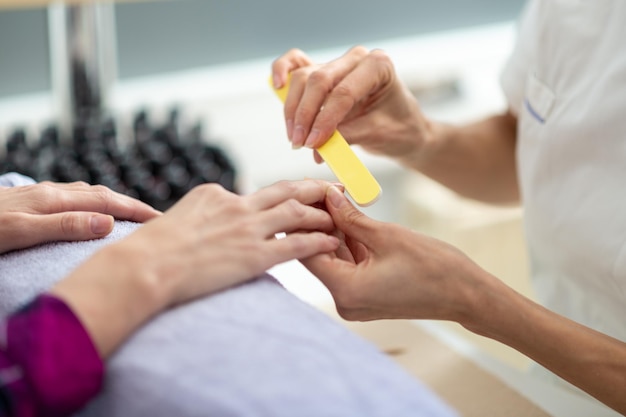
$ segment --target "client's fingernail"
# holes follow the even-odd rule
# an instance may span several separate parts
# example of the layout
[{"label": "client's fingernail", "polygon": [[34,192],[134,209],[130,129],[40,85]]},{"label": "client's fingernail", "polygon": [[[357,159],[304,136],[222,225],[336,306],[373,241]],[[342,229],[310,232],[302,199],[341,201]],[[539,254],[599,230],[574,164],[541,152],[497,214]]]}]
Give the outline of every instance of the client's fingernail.
[{"label": "client's fingernail", "polygon": [[90,228],[92,233],[96,235],[100,235],[108,233],[111,229],[112,217],[110,216],[95,215],[90,218]]},{"label": "client's fingernail", "polygon": [[345,191],[345,187],[342,183],[338,182],[333,182],[332,185],[337,188],[343,193]]},{"label": "client's fingernail", "polygon": [[329,199],[331,204],[336,208],[340,208],[342,204],[344,204],[346,199],[344,195],[340,192],[338,188],[334,186],[330,186],[327,192],[328,199]]},{"label": "client's fingernail", "polygon": [[311,147],[316,143],[318,139],[320,134],[319,130],[315,129],[313,129],[308,136],[304,145],[306,147]]}]

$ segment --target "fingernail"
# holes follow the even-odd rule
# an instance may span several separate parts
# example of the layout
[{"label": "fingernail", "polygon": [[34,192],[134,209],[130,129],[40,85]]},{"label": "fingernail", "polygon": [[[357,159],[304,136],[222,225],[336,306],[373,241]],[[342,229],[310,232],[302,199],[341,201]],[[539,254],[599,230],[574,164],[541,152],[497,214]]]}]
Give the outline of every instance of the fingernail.
[{"label": "fingernail", "polygon": [[306,147],[307,147],[311,148],[317,141],[320,135],[320,134],[319,130],[315,129],[313,129],[310,133],[304,145]]},{"label": "fingernail", "polygon": [[273,87],[277,89],[281,87],[281,81],[278,75],[276,74],[274,74],[273,77]]},{"label": "fingernail", "polygon": [[337,182],[333,182],[332,185],[337,188],[343,193],[345,190],[345,186],[341,183]]},{"label": "fingernail", "polygon": [[292,147],[295,149],[301,148],[303,144],[305,139],[304,134],[304,128],[300,125],[295,127],[292,139]]},{"label": "fingernail", "polygon": [[345,196],[341,193],[337,187],[333,186],[330,186],[327,192],[328,198],[333,207],[338,208],[340,208],[345,202]]},{"label": "fingernail", "polygon": [[90,228],[92,233],[96,235],[100,235],[108,233],[111,226],[112,216],[106,216],[96,215],[91,217],[90,224]]}]

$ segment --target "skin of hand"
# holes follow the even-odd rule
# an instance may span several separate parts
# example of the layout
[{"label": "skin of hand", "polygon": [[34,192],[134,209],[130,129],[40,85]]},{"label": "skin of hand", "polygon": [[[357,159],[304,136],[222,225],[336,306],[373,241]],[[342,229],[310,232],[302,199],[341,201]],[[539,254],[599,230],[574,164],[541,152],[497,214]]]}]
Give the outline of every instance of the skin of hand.
[{"label": "skin of hand", "polygon": [[[329,182],[306,180],[297,182],[281,182],[245,196],[235,195],[214,184],[197,186],[162,216],[148,222],[128,237],[103,249],[54,287],[51,292],[65,300],[82,320],[103,357],[107,356],[142,323],[158,312],[170,307],[252,279],[276,264],[289,260],[309,257],[318,253],[334,251],[339,245],[338,238],[328,235],[334,227],[331,217],[325,210],[313,206],[324,201]],[[285,232],[285,237],[278,239],[274,235]]]},{"label": "skin of hand", "polygon": [[326,206],[333,218],[337,228],[334,233],[340,238],[340,245],[334,253],[323,253],[300,261],[324,283],[334,297],[338,312],[344,319],[364,321],[388,318],[422,318],[463,321],[467,314],[471,290],[487,274],[459,250],[445,243],[394,224],[381,222],[369,218],[355,208],[340,191],[332,187],[328,192]]},{"label": "skin of hand", "polygon": [[273,84],[277,88],[282,87],[291,73],[289,92],[284,106],[287,134],[294,148],[305,147],[316,148],[325,143],[335,130],[339,129],[349,143],[360,145],[371,152],[398,158],[413,154],[429,136],[429,123],[422,115],[417,102],[410,92],[398,79],[393,64],[387,55],[381,50],[369,51],[361,46],[353,48],[336,60],[322,65],[313,63],[309,57],[300,50],[292,49],[272,63]]},{"label": "skin of hand", "polygon": [[25,248],[50,241],[64,241],[87,240],[104,237],[113,230],[114,218],[139,222],[144,222],[161,214],[146,204],[121,194],[114,192],[103,186],[93,186],[80,182],[66,184],[62,183],[43,182],[38,184],[16,187],[0,187],[0,248],[0,253]]},{"label": "skin of hand", "polygon": [[[381,50],[369,51],[362,47],[355,47],[342,56],[326,64],[316,64],[299,49],[291,49],[272,63],[273,84],[277,88],[283,87],[290,73],[291,77],[289,92],[284,107],[287,134],[294,148],[306,146],[314,149],[324,144],[337,128],[350,144],[360,145],[369,152],[390,157],[406,167],[417,170],[464,196],[486,202],[498,204],[518,204],[519,198],[515,153],[517,117],[509,111],[462,126],[455,126],[437,122],[424,116],[415,98],[399,78],[389,57]],[[322,162],[319,154],[314,152],[316,162]]]},{"label": "skin of hand", "polygon": [[334,232],[340,239],[340,245],[334,253],[321,253],[300,261],[325,284],[333,296],[339,313],[345,319],[362,321],[387,318],[452,320],[473,332],[497,340],[517,350],[621,413],[626,415],[626,343],[581,325],[555,313],[524,297],[481,268],[459,251],[448,244],[395,225],[376,221],[359,212],[339,191],[331,187],[328,191],[326,206],[338,229]]}]

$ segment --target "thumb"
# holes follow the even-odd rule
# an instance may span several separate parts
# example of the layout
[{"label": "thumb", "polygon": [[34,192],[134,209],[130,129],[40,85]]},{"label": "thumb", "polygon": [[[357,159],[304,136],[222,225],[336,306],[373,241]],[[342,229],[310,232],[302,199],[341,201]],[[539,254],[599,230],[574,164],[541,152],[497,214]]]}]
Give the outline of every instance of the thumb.
[{"label": "thumb", "polygon": [[332,217],[337,228],[342,231],[345,235],[363,243],[368,246],[374,243],[372,240],[375,229],[376,221],[371,219],[354,207],[354,206],[337,187],[332,186],[328,188],[326,195],[326,207]]},{"label": "thumb", "polygon": [[38,234],[33,234],[33,238],[41,243],[51,241],[74,241],[87,240],[99,238],[106,236],[112,231],[114,223],[114,218],[109,215],[99,213],[85,212],[63,212],[51,214],[36,216]]}]

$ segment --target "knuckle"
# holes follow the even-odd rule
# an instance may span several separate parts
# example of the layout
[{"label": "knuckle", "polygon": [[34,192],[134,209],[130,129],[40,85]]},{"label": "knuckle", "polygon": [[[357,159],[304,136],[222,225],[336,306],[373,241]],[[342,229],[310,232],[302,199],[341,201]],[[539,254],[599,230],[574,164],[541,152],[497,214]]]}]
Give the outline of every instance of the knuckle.
[{"label": "knuckle", "polygon": [[345,221],[349,226],[354,226],[359,225],[364,215],[360,211],[356,210],[351,210],[346,214]]},{"label": "knuckle", "polygon": [[107,187],[103,185],[92,185],[94,186],[90,186],[93,191],[96,195],[103,200],[109,200],[111,199],[113,195],[113,191]]},{"label": "knuckle", "polygon": [[108,212],[108,207],[111,203],[114,197],[114,192],[105,186],[101,185],[94,185],[90,186],[92,191],[104,206],[103,209]]},{"label": "knuckle", "polygon": [[305,54],[301,49],[297,48],[291,48],[286,54],[286,55],[298,57],[305,56]]},{"label": "knuckle", "polygon": [[355,55],[362,57],[364,57],[368,55],[369,51],[369,49],[368,49],[362,45],[356,45],[350,49],[349,53]]},{"label": "knuckle", "polygon": [[87,188],[91,186],[91,185],[84,181],[76,181],[69,184],[71,185],[82,188]]},{"label": "knuckle", "polygon": [[298,187],[296,183],[297,182],[286,180],[282,180],[278,182],[277,181],[276,186],[280,191],[286,195],[293,195],[298,192]]},{"label": "knuckle", "polygon": [[325,91],[331,91],[333,83],[331,76],[326,72],[320,69],[313,71],[310,75],[308,80],[308,84],[315,88],[319,88]]},{"label": "knuckle", "polygon": [[351,88],[347,85],[343,83],[339,83],[333,90],[333,94],[336,99],[348,104],[351,109],[356,103],[355,95]]},{"label": "knuckle", "polygon": [[298,233],[291,236],[290,245],[293,252],[297,254],[301,254],[307,251],[310,247],[310,240],[306,239],[304,235]]},{"label": "knuckle", "polygon": [[395,72],[395,68],[393,62],[386,52],[378,49],[371,52],[366,59],[371,60],[374,64],[375,67],[379,68],[386,78],[390,80]]},{"label": "knuckle", "polygon": [[380,49],[376,49],[368,53],[369,60],[370,59],[381,64],[388,66],[393,67],[393,63],[391,59],[388,54],[384,51]]},{"label": "knuckle", "polygon": [[44,207],[51,204],[57,200],[57,196],[60,201],[62,197],[58,192],[51,182],[43,182],[38,184],[31,186],[33,188],[26,189],[25,187],[25,191],[32,191],[36,197],[33,201],[35,208],[39,208]]},{"label": "knuckle", "polygon": [[61,216],[60,223],[60,228],[63,235],[67,235],[71,236],[79,232],[80,226],[77,217],[70,213],[66,213]]},{"label": "knuckle", "polygon": [[299,219],[303,219],[306,215],[306,208],[300,203],[294,199],[289,199],[283,203],[285,211],[286,211],[288,216],[292,218]]},{"label": "knuckle", "polygon": [[191,190],[189,191],[185,197],[191,201],[198,201],[202,202],[205,201],[209,204],[213,204],[217,202],[223,203],[229,201],[229,192],[223,188],[224,187],[217,183],[205,183],[196,186]]},{"label": "knuckle", "polygon": [[225,191],[222,185],[218,183],[206,183],[196,186],[193,190],[193,192],[198,194],[210,196],[218,195]]}]

